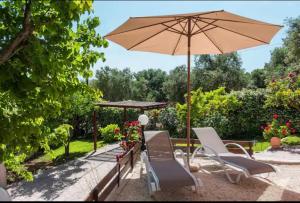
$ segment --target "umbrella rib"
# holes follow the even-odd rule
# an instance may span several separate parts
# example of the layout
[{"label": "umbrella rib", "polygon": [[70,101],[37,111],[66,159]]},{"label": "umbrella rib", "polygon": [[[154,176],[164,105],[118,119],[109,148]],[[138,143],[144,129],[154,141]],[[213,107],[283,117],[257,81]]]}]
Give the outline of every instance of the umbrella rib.
[{"label": "umbrella rib", "polygon": [[212,43],[221,53],[221,54],[225,53],[218,47],[220,46],[216,46],[218,45],[205,33],[205,31],[203,32],[204,34],[208,39],[208,40],[212,42]]},{"label": "umbrella rib", "polygon": [[[221,54],[225,53],[218,47],[220,46],[216,46],[218,45],[205,33],[207,31],[203,31],[204,35],[208,38],[208,40],[212,42],[212,43],[221,53]],[[203,29],[201,28],[200,27],[196,22],[197,27],[201,30]]]},{"label": "umbrella rib", "polygon": [[[176,29],[171,27],[171,26],[166,25],[163,23],[161,24],[164,25],[164,26],[170,28],[168,29],[172,29],[167,31],[171,31],[171,30],[176,33],[179,34],[186,34],[184,32],[180,32],[180,31]],[[183,21],[182,19],[181,23]],[[180,24],[179,22],[178,24]]]},{"label": "umbrella rib", "polygon": [[[181,39],[182,35],[180,35],[175,47],[172,53],[172,55],[174,55],[179,43]],[[188,22],[188,20],[185,24],[185,27],[184,25],[183,30],[185,30],[186,26]]]},{"label": "umbrella rib", "polygon": [[195,19],[190,19],[192,20],[194,24],[192,28],[190,33],[192,33],[196,25],[196,21],[193,20]]},{"label": "umbrella rib", "polygon": [[[200,30],[194,33],[191,34],[194,35],[195,35],[200,33],[204,31],[204,28],[208,27],[209,25],[213,25],[211,24],[215,22],[218,20],[215,20],[210,23],[206,23],[208,24],[206,25],[200,29],[199,25],[198,27],[199,29]],[[196,20],[196,22],[197,22],[197,21]],[[197,23],[197,25],[198,25],[198,24]],[[215,25],[214,24],[214,26],[215,26]],[[206,31],[206,30],[205,29],[205,31]]]},{"label": "umbrella rib", "polygon": [[[242,36],[255,40],[261,42],[265,44],[267,44],[269,43],[262,40],[249,36],[235,31],[231,30],[227,28],[221,27],[223,26],[216,25],[212,23],[212,25],[216,26],[217,27],[228,31]],[[203,22],[205,21],[199,20]]]},{"label": "umbrella rib", "polygon": [[[153,35],[152,35],[149,37],[148,37],[145,39],[137,43],[131,47],[126,50],[131,50],[133,48],[146,41],[150,39],[163,32],[167,30],[168,29],[170,29],[168,27],[158,32]],[[177,21],[176,23],[171,26],[172,27],[178,23]]]},{"label": "umbrella rib", "polygon": [[186,18],[184,17],[178,19],[174,19],[167,21],[162,22],[149,25],[136,28],[128,30],[126,30],[122,32],[111,34],[106,35],[103,37],[107,37],[116,35],[126,33],[128,32],[137,30],[153,26],[159,25],[164,23],[168,23],[174,21],[176,21],[181,20]]}]

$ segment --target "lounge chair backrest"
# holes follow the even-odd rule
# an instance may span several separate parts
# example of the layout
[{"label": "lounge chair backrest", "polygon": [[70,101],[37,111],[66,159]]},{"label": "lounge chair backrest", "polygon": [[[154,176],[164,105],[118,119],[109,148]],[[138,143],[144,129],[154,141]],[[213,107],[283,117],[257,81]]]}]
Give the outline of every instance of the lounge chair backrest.
[{"label": "lounge chair backrest", "polygon": [[[196,134],[202,145],[205,145],[215,150],[215,152],[220,153],[227,153],[229,152],[215,130],[211,127],[204,127],[202,128],[192,128],[193,130]],[[214,153],[212,151],[207,148],[204,148],[206,153],[210,154]]]},{"label": "lounge chair backrest", "polygon": [[144,132],[145,138],[145,142],[146,144],[148,157],[150,161],[153,160],[158,160],[156,161],[175,159],[174,157],[173,150],[170,139],[169,140],[169,135],[168,131],[146,131]]}]

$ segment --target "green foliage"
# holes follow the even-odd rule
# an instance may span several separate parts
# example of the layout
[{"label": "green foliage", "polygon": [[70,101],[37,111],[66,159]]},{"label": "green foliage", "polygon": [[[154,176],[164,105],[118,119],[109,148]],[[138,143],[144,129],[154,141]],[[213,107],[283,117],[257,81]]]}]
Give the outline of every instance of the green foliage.
[{"label": "green foliage", "polygon": [[[23,42],[17,46],[10,58],[0,65],[0,125],[1,129],[0,140],[0,161],[5,163],[8,169],[20,174],[27,179],[31,179],[22,164],[28,154],[31,154],[40,149],[49,150],[49,141],[53,135],[53,129],[62,124],[54,120],[67,116],[63,112],[69,106],[70,98],[76,92],[85,89],[77,76],[86,78],[92,76],[91,66],[99,60],[105,60],[103,52],[99,52],[94,48],[107,47],[108,43],[95,31],[101,21],[96,17],[83,19],[80,17],[86,12],[90,13],[92,9],[92,1],[31,1],[29,20],[33,30]],[[24,22],[24,6],[27,1],[1,1],[0,6],[0,54],[4,53],[13,40],[22,30]]]},{"label": "green foliage", "polygon": [[163,90],[167,96],[168,100],[172,102],[177,102],[181,103],[181,104],[185,102],[185,98],[184,95],[186,94],[187,90],[187,67],[184,65],[180,66],[179,66],[172,70],[170,72],[168,76],[166,81],[163,84]]},{"label": "green foliage", "polygon": [[152,109],[154,110],[151,110],[144,113],[148,116],[149,120],[149,121],[146,127],[147,130],[156,130],[157,128],[156,124],[159,122],[159,117],[161,110],[156,109]]},{"label": "green foliage", "polygon": [[133,99],[138,100],[155,101],[159,102],[160,101],[166,101],[166,96],[164,91],[163,90],[163,84],[167,77],[167,73],[159,69],[146,69],[148,70],[143,70],[138,72],[134,74],[135,80],[133,84]]},{"label": "green foliage", "polygon": [[256,152],[260,152],[266,150],[269,146],[270,148],[270,142],[268,141],[269,142],[259,141],[258,142],[257,141],[253,147],[253,151]]},{"label": "green foliage", "polygon": [[141,126],[139,122],[140,121],[130,121],[132,122],[127,122],[126,121],[124,130],[125,134],[125,138],[128,143],[128,141],[131,142],[136,142],[140,140],[142,131],[141,130]]},{"label": "green foliage", "polygon": [[[123,128],[124,122],[124,110],[119,108],[105,107],[107,108],[100,108],[97,112],[98,116],[97,120],[101,126],[105,126],[111,124],[111,122],[113,122],[119,126],[121,127],[122,126]],[[140,111],[135,109],[127,109],[127,120],[129,121],[136,120],[138,117],[140,113]]]},{"label": "green foliage", "polygon": [[226,88],[226,91],[235,90],[239,90],[247,86],[248,82],[243,69],[241,69],[242,62],[240,56],[236,53],[229,53],[231,54],[215,55],[201,55],[195,56],[194,60],[195,64],[195,67],[192,72],[192,77],[193,89],[202,88],[203,91],[209,91],[214,90],[222,86]]},{"label": "green foliage", "polygon": [[229,127],[230,131],[225,136],[231,139],[244,139],[248,138],[252,139],[258,137],[258,138],[262,136],[261,125],[268,122],[272,111],[268,108],[264,108],[264,104],[266,99],[266,91],[263,89],[249,90],[251,89],[244,89],[240,91],[234,91],[230,93],[230,94],[235,96],[241,104],[238,109],[229,113],[228,119],[229,121]]},{"label": "green foliage", "polygon": [[[241,104],[236,97],[232,95],[226,94],[224,86],[210,92],[204,92],[200,89],[196,90],[197,91],[192,91],[191,102],[191,126],[199,127],[210,126],[215,128],[219,132],[221,136],[229,130],[227,126],[228,126],[228,120],[226,119],[231,111],[235,111]],[[182,105],[178,103],[176,106],[177,112],[181,125],[185,126],[187,109],[186,104]]]},{"label": "green foliage", "polygon": [[178,137],[179,135],[178,129],[179,121],[177,115],[176,108],[172,107],[168,107],[166,108],[161,110],[159,116],[159,122],[162,123],[164,129],[169,131],[171,137]]},{"label": "green foliage", "polygon": [[273,137],[283,138],[290,135],[291,134],[290,129],[288,126],[289,125],[282,125],[278,118],[278,115],[276,114],[274,114],[273,119],[271,124],[269,124],[264,128],[263,135],[266,140],[270,140]]},{"label": "green foliage", "polygon": [[59,126],[55,129],[54,128],[54,133],[55,133],[57,137],[57,141],[61,142],[65,147],[69,142],[70,138],[70,130],[74,129],[73,128],[71,125],[67,124],[62,124]]},{"label": "green foliage", "polygon": [[[76,140],[70,142],[70,151],[69,160],[74,158],[82,156],[89,152],[93,151],[94,149],[93,141],[91,140]],[[34,160],[32,161],[35,162],[49,162],[54,161],[56,165],[64,161],[64,152],[65,148],[66,147],[62,146],[56,149],[41,156]],[[100,148],[104,146],[105,144],[102,142],[104,141],[97,141],[97,147]]]},{"label": "green foliage", "polygon": [[288,63],[292,65],[299,64],[300,60],[300,15],[299,17],[292,19],[294,18],[287,19],[287,21],[286,22],[289,28],[287,32],[287,36],[284,40],[284,45],[287,49],[287,55],[286,59]]},{"label": "green foliage", "polygon": [[122,70],[118,70],[117,68],[113,68],[113,69],[107,66],[105,66],[96,71],[96,80],[94,83],[95,86],[103,92],[103,98],[106,100],[111,101],[115,101],[126,100],[131,99],[132,95],[132,89],[131,91],[133,77],[132,73],[131,73],[129,68],[126,68]]},{"label": "green foliage", "polygon": [[287,35],[283,40],[284,42],[283,46],[274,49],[271,54],[271,58],[270,62],[265,64],[266,76],[268,83],[274,79],[278,79],[285,76],[290,72],[295,72],[300,73],[300,68],[299,64],[300,60],[300,27],[300,16],[296,18],[291,18],[286,20],[286,25],[288,26]]},{"label": "green foliage", "polygon": [[296,136],[288,136],[281,139],[282,144],[289,145],[300,145],[300,137]]},{"label": "green foliage", "polygon": [[119,139],[119,132],[118,132],[120,128],[119,127],[117,124],[110,124],[103,128],[100,128],[99,131],[101,135],[101,136],[105,143],[110,143],[114,141]]},{"label": "green foliage", "polygon": [[256,69],[252,71],[250,77],[250,82],[249,87],[252,88],[265,88],[266,86],[266,82],[265,84],[266,77],[265,70],[261,69]]},{"label": "green foliage", "polygon": [[294,109],[298,111],[300,114],[300,75],[296,75],[296,74],[292,72],[286,77],[269,83],[267,88],[268,92],[268,98],[267,96],[266,106],[271,107],[281,107]]}]

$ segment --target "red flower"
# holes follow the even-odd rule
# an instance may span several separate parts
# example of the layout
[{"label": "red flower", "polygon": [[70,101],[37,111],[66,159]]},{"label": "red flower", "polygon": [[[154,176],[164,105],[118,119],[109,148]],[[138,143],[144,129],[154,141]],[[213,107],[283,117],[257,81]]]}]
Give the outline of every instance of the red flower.
[{"label": "red flower", "polygon": [[119,134],[120,133],[120,129],[118,128],[117,127],[114,131],[114,134]]},{"label": "red flower", "polygon": [[292,78],[296,75],[295,74],[294,75],[291,71],[288,75],[288,77]]},{"label": "red flower", "polygon": [[282,130],[282,135],[285,135],[283,136],[287,135],[287,131],[284,127]]},{"label": "red flower", "polygon": [[278,114],[274,114],[273,117],[274,119],[278,119],[279,115],[278,117]]},{"label": "red flower", "polygon": [[289,119],[286,123],[286,125],[289,129],[291,126],[291,121]]},{"label": "red flower", "polygon": [[296,129],[292,128],[291,130],[291,134],[295,134],[296,133]]}]

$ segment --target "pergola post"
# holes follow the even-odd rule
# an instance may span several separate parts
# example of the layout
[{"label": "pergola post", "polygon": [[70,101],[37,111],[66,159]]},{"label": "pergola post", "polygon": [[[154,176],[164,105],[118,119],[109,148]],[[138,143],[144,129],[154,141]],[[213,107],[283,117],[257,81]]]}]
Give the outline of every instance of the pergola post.
[{"label": "pergola post", "polygon": [[94,147],[94,151],[98,150],[97,149],[97,129],[96,116],[96,112],[94,109],[93,114],[93,135]]}]

